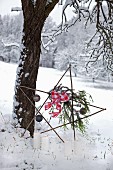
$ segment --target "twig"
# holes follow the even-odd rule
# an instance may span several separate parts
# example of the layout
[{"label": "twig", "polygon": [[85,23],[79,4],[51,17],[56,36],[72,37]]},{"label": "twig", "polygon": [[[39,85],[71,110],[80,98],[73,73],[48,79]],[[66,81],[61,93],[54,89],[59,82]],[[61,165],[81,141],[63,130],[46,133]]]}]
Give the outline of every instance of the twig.
[{"label": "twig", "polygon": [[28,87],[24,86],[20,86],[20,88],[25,88],[30,90],[37,91],[49,94],[49,92],[44,91],[35,89]]},{"label": "twig", "polygon": [[72,120],[73,124],[72,122],[73,126],[74,136],[74,141],[75,139],[75,130],[74,125],[75,127],[74,123],[74,119],[73,106],[73,85],[72,78],[71,67],[71,63],[70,65],[70,75],[71,89],[72,98],[71,101],[72,101],[71,110],[72,119],[73,121]]},{"label": "twig", "polygon": [[[26,131],[27,130],[33,121],[34,119],[37,115],[39,113],[43,116],[40,112],[40,111],[48,99],[49,97],[49,95],[42,105],[39,110],[38,110],[29,98],[24,92],[21,87],[30,89],[31,90],[36,90],[36,89],[31,88],[24,86],[20,86],[20,90],[22,91],[29,101],[35,108],[37,110],[36,114],[32,120],[30,122],[25,130],[25,132],[22,134],[24,135]],[[70,67],[67,68],[67,69],[61,77],[57,83],[54,87],[55,90],[56,87],[64,76],[69,69]],[[49,94],[50,96],[50,94],[51,93],[47,92],[41,90],[37,90],[37,91],[38,91]],[[56,130],[55,132],[60,139],[64,142],[61,138],[57,133]],[[43,117],[48,124],[49,122]],[[49,124],[49,125],[51,128],[53,127]]]},{"label": "twig", "polygon": [[54,87],[55,90],[56,87],[62,79],[67,72],[70,68],[70,65],[61,77],[57,83]]},{"label": "twig", "polygon": [[89,104],[88,105],[96,108],[103,109],[103,108],[93,105]]},{"label": "twig", "polygon": [[3,119],[6,125],[6,122],[4,117],[2,113],[3,112],[0,112]]},{"label": "twig", "polygon": [[[26,97],[32,105],[33,106],[34,106],[38,113],[40,113],[43,117],[43,118],[46,122],[51,128],[52,130],[53,128],[53,130],[56,134],[62,141],[64,143],[63,139],[59,136],[59,135],[50,124],[46,119],[40,112],[40,110],[43,106],[38,110],[29,98],[21,88],[20,89],[22,92]],[[28,125],[27,128],[26,128],[24,133],[21,135],[23,136],[29,127],[36,116],[37,115],[37,113]],[[47,98],[43,104],[44,105],[48,98]]]},{"label": "twig", "polygon": [[[104,108],[99,111],[93,113],[89,115],[82,117],[81,120],[85,119],[86,118],[90,117],[96,114],[105,110],[107,109],[105,108]],[[72,123],[76,123],[78,120],[76,120],[73,122],[73,121],[60,125],[56,127],[53,128],[55,129],[60,128],[60,127],[68,125]],[[42,132],[40,133],[45,133],[50,131],[54,129],[50,129]]]}]

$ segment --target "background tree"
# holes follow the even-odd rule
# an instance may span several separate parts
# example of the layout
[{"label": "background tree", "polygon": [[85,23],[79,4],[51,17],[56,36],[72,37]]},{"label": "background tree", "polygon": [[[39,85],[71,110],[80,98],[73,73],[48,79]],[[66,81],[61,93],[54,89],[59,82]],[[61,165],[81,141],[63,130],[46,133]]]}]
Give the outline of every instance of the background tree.
[{"label": "background tree", "polygon": [[0,34],[0,38],[2,36],[3,28],[3,23],[1,15],[0,16],[0,31],[1,29]]},{"label": "background tree", "polygon": [[54,54],[56,50],[56,40],[52,40],[52,42],[49,46],[47,45],[50,40],[50,38],[54,29],[56,28],[56,23],[54,22],[53,21],[51,17],[49,16],[46,20],[43,28],[42,31],[41,38],[42,36],[42,46],[41,51],[40,62],[40,66],[44,67],[53,68],[54,66]]},{"label": "background tree", "polygon": [[[98,33],[100,37],[98,43],[97,41],[98,46],[101,46],[101,41],[102,43],[102,47],[105,54],[109,53],[109,61],[111,65],[110,66],[112,65],[111,59],[112,43],[112,27],[111,23],[113,15],[113,5],[112,0],[105,0],[107,7],[108,12],[106,16],[105,12],[103,10],[103,1],[101,0],[96,0],[94,6],[94,7],[90,12],[92,0],[68,0],[64,1],[54,0],[34,0],[36,1],[30,0],[21,0],[24,19],[23,39],[22,41],[23,45],[23,49],[21,53],[20,59],[17,72],[17,76],[15,89],[14,106],[14,116],[18,121],[20,126],[29,130],[31,136],[33,137],[34,129],[34,121],[35,109],[33,105],[30,105],[28,100],[25,96],[20,90],[20,86],[27,86],[34,89],[36,88],[36,83],[39,65],[40,56],[41,48],[41,33],[46,19],[57,3],[60,2],[63,4],[62,22],[55,33],[54,32],[54,36],[56,36],[61,32],[65,30],[67,30],[79,20],[80,21],[82,17],[84,17],[86,21],[86,25],[88,21],[92,22],[96,22],[96,29],[97,27],[96,34],[98,31]],[[74,8],[74,13],[76,14],[76,18],[74,19],[72,23],[68,23],[66,19],[66,10],[69,6]],[[35,104],[33,100],[33,95],[35,95],[35,91],[33,92],[26,89],[25,92],[34,105]],[[100,20],[100,11],[102,11],[103,18],[105,18],[103,24]],[[32,120],[33,120],[29,127],[28,125],[31,121]],[[96,49],[95,47],[94,52]]]},{"label": "background tree", "polygon": [[[56,53],[55,58],[55,68],[57,68],[61,70],[65,70],[71,62],[73,69],[73,71],[77,77],[78,72],[79,74],[81,73],[82,75],[84,71],[85,74],[86,68],[85,66],[88,61],[88,55],[86,49],[87,42],[91,39],[92,36],[95,31],[95,24],[87,24],[87,28],[85,28],[85,21],[83,17],[81,17],[81,21],[77,22],[78,23],[70,27],[69,28],[66,32],[64,32],[56,38],[57,40],[57,49],[58,53]],[[72,17],[74,18],[70,21],[71,24],[76,17]],[[85,61],[86,59],[86,63]]]}]

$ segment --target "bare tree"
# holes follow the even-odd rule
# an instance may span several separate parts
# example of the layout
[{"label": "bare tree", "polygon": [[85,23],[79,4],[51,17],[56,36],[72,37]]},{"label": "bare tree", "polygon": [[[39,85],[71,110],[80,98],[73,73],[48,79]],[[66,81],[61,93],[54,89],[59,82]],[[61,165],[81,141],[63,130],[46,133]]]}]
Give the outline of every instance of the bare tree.
[{"label": "bare tree", "polygon": [[[34,129],[34,122],[33,120],[29,127],[28,125],[32,121],[35,115],[35,109],[33,105],[30,105],[28,100],[25,95],[24,95],[20,89],[20,86],[27,86],[34,89],[36,88],[36,83],[39,65],[40,56],[41,48],[41,33],[46,19],[57,3],[59,3],[64,6],[63,7],[62,18],[62,22],[61,24],[53,35],[54,36],[58,35],[58,34],[64,30],[67,31],[70,26],[75,24],[79,19],[79,22],[82,16],[86,19],[86,25],[88,21],[92,22],[96,22],[97,32],[99,33],[100,37],[98,44],[99,43],[103,42],[103,49],[106,54],[107,54],[108,47],[110,51],[113,48],[112,43],[112,36],[111,25],[113,14],[112,15],[113,9],[113,4],[112,0],[105,0],[106,4],[108,8],[108,14],[104,13],[103,8],[103,0],[96,0],[94,6],[95,7],[91,10],[90,6],[91,7],[92,0],[65,0],[67,1],[61,0],[21,0],[24,19],[24,23],[23,32],[24,32],[22,41],[23,45],[23,49],[21,53],[20,60],[18,67],[17,74],[15,90],[14,105],[14,115],[21,127],[26,128],[29,130],[31,136],[33,137]],[[71,7],[74,8],[74,12],[76,15],[76,19],[72,21],[74,22],[72,23],[68,23],[66,19],[66,11],[67,7]],[[33,95],[35,95],[35,91],[30,91],[26,89],[24,89],[24,91],[32,102],[34,104],[35,104],[33,100]],[[102,24],[99,17],[100,15],[100,11],[102,11],[103,18],[104,20]],[[106,46],[106,42],[107,44],[107,49]]]},{"label": "bare tree", "polygon": [[[36,84],[37,76],[39,65],[40,54],[41,48],[40,50],[41,40],[41,32],[45,21],[49,14],[53,9],[54,7],[58,2],[58,0],[53,0],[52,3],[47,3],[47,1],[45,0],[37,0],[34,5],[34,3],[30,0],[21,0],[24,19],[24,28],[23,32],[24,32],[22,43],[23,41],[23,51],[21,52],[20,61],[18,66],[16,83],[15,96],[14,107],[14,111],[17,117],[20,122],[21,127],[26,128],[35,115],[35,110],[34,106],[30,104],[28,100],[20,90],[20,86],[26,86],[30,87],[34,89],[36,88]],[[30,91],[26,89],[24,91],[32,102],[35,104],[33,100],[33,95],[35,95],[35,91]],[[28,128],[29,131],[31,136],[33,136],[34,128],[34,122],[33,120],[31,124]]]},{"label": "bare tree", "polygon": [[[113,71],[113,1],[107,0],[109,1],[96,1],[96,5],[93,9],[92,11],[91,18],[93,22],[96,22],[96,31],[94,35],[90,41],[89,41],[88,45],[88,49],[90,49],[90,59],[87,65],[92,62],[92,63],[96,62],[99,58],[102,59],[103,59],[103,64],[106,65],[107,63],[107,68],[112,71]],[[93,40],[95,39],[96,41]],[[93,43],[93,48],[92,46]]]}]

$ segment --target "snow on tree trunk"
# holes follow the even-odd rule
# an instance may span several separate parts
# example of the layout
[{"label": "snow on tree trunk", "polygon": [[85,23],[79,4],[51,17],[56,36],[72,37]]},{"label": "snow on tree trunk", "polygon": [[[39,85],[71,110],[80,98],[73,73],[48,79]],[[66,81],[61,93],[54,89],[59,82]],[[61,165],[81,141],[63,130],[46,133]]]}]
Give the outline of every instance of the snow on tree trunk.
[{"label": "snow on tree trunk", "polygon": [[[22,0],[22,5],[24,20],[24,28],[23,32],[24,32],[22,43],[23,41],[23,50],[21,53],[21,55],[17,71],[16,85],[15,87],[14,106],[14,114],[17,119],[20,126],[26,129],[29,124],[34,117],[35,113],[35,109],[33,105],[32,105],[20,89],[20,86],[26,86],[35,89],[36,87],[36,83],[39,65],[40,53],[40,52],[41,32],[43,27],[44,21],[44,17],[45,1],[43,0],[34,8],[34,5],[30,2],[32,1],[26,0],[27,1]],[[31,91],[27,89],[23,89],[26,94],[33,104],[35,104],[33,100],[33,96],[35,93],[35,91]],[[34,120],[28,128],[29,131],[31,136],[33,137],[34,129]]]}]

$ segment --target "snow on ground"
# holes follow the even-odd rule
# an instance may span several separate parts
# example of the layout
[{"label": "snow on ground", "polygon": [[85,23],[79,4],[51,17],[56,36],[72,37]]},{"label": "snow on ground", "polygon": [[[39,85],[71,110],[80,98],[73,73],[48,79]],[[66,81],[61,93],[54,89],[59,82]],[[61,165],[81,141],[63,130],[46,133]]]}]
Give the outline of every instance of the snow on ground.
[{"label": "snow on ground", "polygon": [[[30,169],[39,170],[90,170],[94,170],[98,167],[98,170],[113,170],[113,112],[113,92],[111,88],[113,83],[94,83],[90,82],[86,83],[83,79],[73,77],[74,88],[77,92],[77,90],[85,90],[93,96],[94,102],[93,104],[101,107],[106,108],[106,111],[101,112],[94,116],[90,118],[87,133],[84,137],[80,132],[76,131],[76,141],[73,140],[73,133],[71,129],[64,131],[62,128],[57,130],[59,134],[65,142],[64,144],[52,131],[47,133],[41,134],[35,133],[38,135],[34,140],[29,138],[26,139],[27,135],[26,133],[24,137],[21,137],[21,133],[22,129],[15,129],[11,124],[11,117],[13,104],[14,87],[16,75],[16,71],[17,65],[0,62],[0,76],[1,80],[0,87],[0,147],[0,170],[32,170]],[[62,73],[54,69],[40,68],[39,73],[37,84],[37,89],[47,91],[51,90],[60,78]],[[69,76],[65,76],[62,81],[62,85],[70,85],[70,81]],[[36,126],[40,126],[43,130],[47,128],[47,124],[43,121]],[[42,103],[47,96],[42,93],[41,96],[41,101],[36,105],[38,106]],[[50,123],[54,126],[58,125],[57,124],[57,119],[52,119]],[[48,117],[48,113],[43,110],[42,111],[45,117]],[[95,111],[92,107],[91,112]]]}]

